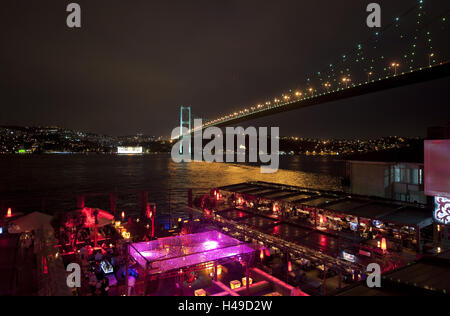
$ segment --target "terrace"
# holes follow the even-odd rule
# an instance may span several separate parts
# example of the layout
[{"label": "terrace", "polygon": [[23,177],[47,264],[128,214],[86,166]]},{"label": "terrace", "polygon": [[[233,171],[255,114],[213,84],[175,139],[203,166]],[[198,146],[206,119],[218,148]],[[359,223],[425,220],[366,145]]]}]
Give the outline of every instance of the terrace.
[{"label": "terrace", "polygon": [[139,269],[145,275],[141,279],[143,295],[172,295],[195,296],[240,296],[244,295],[259,296],[265,295],[272,296],[289,296],[293,287],[250,265],[254,260],[255,249],[248,244],[216,231],[206,232],[160,239],[149,242],[130,244],[129,249],[130,259],[136,263]]},{"label": "terrace", "polygon": [[219,263],[228,259],[238,257],[248,257],[254,253],[254,249],[248,245],[216,231],[210,231],[210,232],[159,239],[154,241],[134,244],[130,245],[130,254],[137,263],[151,275],[165,273],[182,269],[187,269],[199,265],[212,262]]}]

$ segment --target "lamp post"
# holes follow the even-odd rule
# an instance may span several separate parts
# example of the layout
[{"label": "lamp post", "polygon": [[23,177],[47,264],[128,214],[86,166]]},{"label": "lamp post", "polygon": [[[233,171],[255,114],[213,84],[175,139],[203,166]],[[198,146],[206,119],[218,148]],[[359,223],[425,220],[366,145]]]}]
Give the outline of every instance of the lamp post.
[{"label": "lamp post", "polygon": [[395,68],[394,69],[394,76],[397,76],[397,70],[400,65],[400,64],[395,62],[391,64],[391,67]]},{"label": "lamp post", "polygon": [[433,66],[432,65],[432,59],[435,55],[436,54],[433,53],[429,54],[429,67]]},{"label": "lamp post", "polygon": [[328,81],[327,83],[324,83],[324,87],[325,87],[328,93],[329,93],[330,87],[331,89],[331,85]]},{"label": "lamp post", "polygon": [[367,81],[369,84],[370,80],[370,79],[373,74],[373,72],[368,72],[368,81]]},{"label": "lamp post", "polygon": [[95,227],[94,232],[95,230],[94,243],[94,248],[97,248],[98,246],[98,214],[99,213],[97,209],[93,211],[93,213],[95,221]]},{"label": "lamp post", "polygon": [[342,80],[342,81],[345,85],[347,90],[349,82],[351,81],[350,78],[346,77],[345,76]]}]

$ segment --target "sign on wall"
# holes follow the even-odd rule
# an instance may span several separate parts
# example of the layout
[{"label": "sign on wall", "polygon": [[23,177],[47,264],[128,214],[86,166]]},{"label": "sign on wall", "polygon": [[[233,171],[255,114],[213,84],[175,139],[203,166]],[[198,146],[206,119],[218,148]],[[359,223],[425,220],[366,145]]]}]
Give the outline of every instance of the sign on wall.
[{"label": "sign on wall", "polygon": [[441,197],[435,197],[435,206],[434,217],[437,222],[441,224],[448,225],[450,225],[450,200],[449,198]]}]

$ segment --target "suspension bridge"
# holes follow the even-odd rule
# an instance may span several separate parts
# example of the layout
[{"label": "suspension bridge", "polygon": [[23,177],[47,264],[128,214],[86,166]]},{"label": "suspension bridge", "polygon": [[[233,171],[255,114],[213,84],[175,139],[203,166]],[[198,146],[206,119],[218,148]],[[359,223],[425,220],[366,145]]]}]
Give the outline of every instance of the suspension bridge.
[{"label": "suspension bridge", "polygon": [[[450,73],[450,46],[449,41],[450,35],[448,21],[450,10],[450,4],[445,8],[436,8],[431,1],[418,0],[416,4],[404,12],[395,17],[383,28],[375,30],[370,38],[363,42],[358,42],[346,53],[340,54],[335,61],[324,66],[321,70],[306,76],[303,83],[277,96],[267,97],[264,101],[251,106],[243,106],[241,109],[204,122],[201,128],[230,126],[246,121],[329,102],[336,101],[400,87],[448,77]],[[189,125],[188,129],[191,133],[196,130]],[[181,127],[187,127],[183,122],[183,117]]]}]

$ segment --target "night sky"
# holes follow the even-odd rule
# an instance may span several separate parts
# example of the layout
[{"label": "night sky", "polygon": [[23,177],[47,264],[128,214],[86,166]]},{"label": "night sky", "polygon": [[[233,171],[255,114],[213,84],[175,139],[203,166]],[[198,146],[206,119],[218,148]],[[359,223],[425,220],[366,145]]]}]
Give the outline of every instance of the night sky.
[{"label": "night sky", "polygon": [[[179,105],[191,105],[194,116],[211,118],[262,102],[268,97],[277,95],[304,81],[305,75],[326,65],[338,55],[374,32],[365,26],[367,4],[374,1],[348,0],[344,1],[328,0],[303,1],[297,0],[264,1],[242,0],[91,0],[75,1],[82,7],[82,29],[68,29],[66,25],[66,6],[72,1],[56,0],[2,0],[0,13],[1,61],[0,92],[1,104],[0,125],[55,125],[67,128],[114,135],[144,134],[167,137],[179,121]],[[282,135],[322,138],[363,138],[393,135],[406,136],[424,136],[428,126],[450,123],[449,78],[427,83],[290,112],[251,122],[255,125],[280,126]],[[381,1],[384,23],[414,4],[416,0]],[[449,7],[449,0],[429,0],[436,7]]]}]

